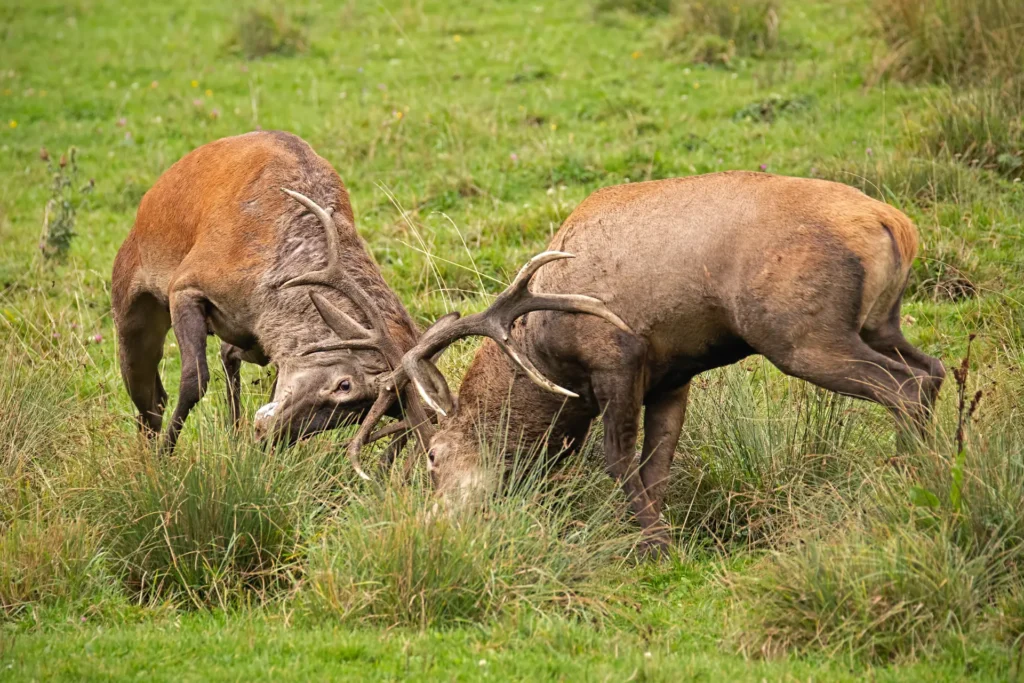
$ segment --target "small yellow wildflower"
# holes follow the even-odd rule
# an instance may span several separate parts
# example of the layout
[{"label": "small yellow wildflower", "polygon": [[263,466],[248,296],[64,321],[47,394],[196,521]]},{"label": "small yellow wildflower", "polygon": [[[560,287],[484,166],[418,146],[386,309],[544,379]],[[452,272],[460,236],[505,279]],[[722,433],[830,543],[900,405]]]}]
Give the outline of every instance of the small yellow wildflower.
[{"label": "small yellow wildflower", "polygon": [[155,80],[151,82],[150,87],[151,89],[155,89],[157,88],[159,84],[158,81]]},{"label": "small yellow wildflower", "polygon": [[553,131],[557,130],[557,124],[555,123],[551,123],[550,125],[550,129]]},{"label": "small yellow wildflower", "polygon": [[214,92],[210,89],[206,89],[205,91],[205,95],[208,97],[212,97],[213,93]]},{"label": "small yellow wildflower", "polygon": [[457,43],[462,41],[461,35],[457,34],[456,33],[453,37],[453,41]]},{"label": "small yellow wildflower", "polygon": [[191,87],[196,88],[197,88],[199,84],[197,80],[192,80],[191,83]]},{"label": "small yellow wildflower", "polygon": [[699,89],[700,87],[700,83],[696,81],[693,84],[693,88],[695,89]]},{"label": "small yellow wildflower", "polygon": [[397,111],[397,110],[394,112],[395,118],[399,120],[403,118],[404,115],[402,111]]},{"label": "small yellow wildflower", "polygon": [[631,53],[631,58],[635,60],[640,58],[642,54],[640,51],[635,51]]},{"label": "small yellow wildflower", "polygon": [[13,119],[9,121],[9,127],[12,129],[17,128],[18,125],[17,121]]}]

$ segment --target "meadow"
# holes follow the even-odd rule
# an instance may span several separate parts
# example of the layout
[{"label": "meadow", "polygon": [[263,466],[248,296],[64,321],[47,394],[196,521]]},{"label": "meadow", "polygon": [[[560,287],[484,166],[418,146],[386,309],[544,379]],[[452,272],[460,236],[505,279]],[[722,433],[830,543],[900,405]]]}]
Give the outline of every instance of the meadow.
[{"label": "meadow", "polygon": [[[0,679],[302,680],[310,678],[584,680],[1013,680],[1024,677],[1024,57],[1024,6],[1013,0],[559,0],[549,2],[402,0],[272,3],[4,0],[0,13]],[[430,516],[431,492],[421,463],[410,480],[377,466],[369,483],[356,478],[344,454],[345,429],[278,451],[230,432],[223,373],[217,370],[173,457],[163,458],[139,436],[117,366],[110,306],[110,267],[144,193],[170,164],[202,143],[259,128],[294,131],[334,165],[349,188],[359,229],[389,282],[422,325],[450,310],[480,310],[590,192],[607,185],[739,168],[847,182],[902,209],[917,222],[923,244],[904,302],[903,325],[910,342],[943,359],[949,372],[930,437],[899,445],[891,419],[881,408],[830,395],[784,376],[759,358],[697,378],[674,466],[668,510],[675,540],[669,557],[654,562],[636,556],[637,532],[620,493],[602,472],[599,439],[556,472],[526,472],[479,514]],[[242,403],[249,418],[269,394],[272,370],[246,366]],[[456,382],[476,347],[473,340],[450,349],[441,366]],[[171,337],[161,371],[173,402],[180,363]]]}]

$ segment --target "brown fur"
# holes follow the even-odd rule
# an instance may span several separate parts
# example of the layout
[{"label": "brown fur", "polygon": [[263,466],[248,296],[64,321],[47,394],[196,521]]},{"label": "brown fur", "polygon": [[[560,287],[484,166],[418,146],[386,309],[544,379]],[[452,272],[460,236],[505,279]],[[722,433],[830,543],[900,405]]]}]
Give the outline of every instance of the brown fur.
[{"label": "brown fur", "polygon": [[[281,288],[283,282],[325,265],[323,225],[280,188],[294,189],[333,211],[333,219],[354,277],[384,313],[391,337],[403,348],[412,347],[419,333],[401,303],[385,283],[374,260],[357,235],[347,191],[334,169],[300,138],[283,132],[258,132],[214,141],[189,153],[165,172],[143,198],[133,227],[114,261],[112,289],[113,316],[119,333],[122,373],[145,427],[159,430],[165,395],[156,374],[166,332],[173,324],[183,354],[182,396],[169,434],[171,446],[189,408],[203,393],[208,375],[205,366],[205,336],[208,331],[238,350],[224,349],[225,365],[236,369],[239,358],[288,368],[322,383],[349,374],[362,387],[362,369],[374,374],[382,371],[380,356],[372,351],[348,351],[302,357],[301,353],[333,335],[310,302],[308,287]],[[358,321],[362,315],[347,298],[328,288],[320,292]],[[366,396],[358,394],[332,406],[342,412],[364,410]],[[294,420],[308,419],[323,407],[307,403]],[[313,391],[312,379],[302,387],[277,387],[290,395]],[[320,423],[336,422],[335,417],[319,416]]]},{"label": "brown fur", "polygon": [[[610,473],[622,482],[643,527],[660,543],[659,520],[665,480],[681,427],[690,380],[699,373],[760,352],[786,372],[838,392],[883,403],[903,421],[923,427],[944,375],[941,363],[910,346],[899,331],[900,298],[917,248],[917,230],[902,213],[843,184],[744,172],[727,173],[610,187],[594,193],[573,212],[551,242],[550,249],[571,252],[577,257],[546,265],[534,279],[534,292],[586,294],[599,298],[632,328],[632,336],[595,317],[543,311],[532,313],[515,329],[515,339],[547,377],[581,395],[560,408],[559,401],[516,373],[492,341],[485,342],[468,370],[455,413],[434,438],[432,473],[442,493],[480,484],[480,441],[494,444],[495,417],[504,406],[510,433],[532,437],[545,433],[558,413],[550,445],[560,446],[563,437],[577,438],[599,414],[604,416],[606,462]],[[639,463],[633,457],[642,406],[647,407],[643,453]]]}]

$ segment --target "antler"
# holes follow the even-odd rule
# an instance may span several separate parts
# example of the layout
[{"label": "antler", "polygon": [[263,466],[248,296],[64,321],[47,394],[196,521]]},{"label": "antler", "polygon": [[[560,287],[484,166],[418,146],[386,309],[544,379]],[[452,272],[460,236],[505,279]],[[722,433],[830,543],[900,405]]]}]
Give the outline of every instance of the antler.
[{"label": "antler", "polygon": [[332,216],[333,210],[319,206],[316,202],[300,193],[282,187],[282,191],[310,210],[320,221],[325,229],[327,244],[327,265],[322,269],[297,276],[281,284],[282,288],[304,285],[321,285],[339,290],[361,309],[368,319],[371,325],[368,329],[318,293],[310,291],[310,298],[327,325],[341,338],[340,342],[316,347],[315,351],[328,351],[344,349],[378,350],[393,369],[397,367],[403,352],[387,333],[387,324],[380,310],[342,264],[342,248]]},{"label": "antler", "polygon": [[[332,209],[322,207],[305,195],[282,187],[281,190],[307,208],[319,219],[325,230],[327,246],[327,265],[322,269],[301,275],[285,282],[281,287],[292,287],[304,285],[319,285],[333,288],[345,295],[361,310],[370,323],[370,327],[364,326],[316,292],[310,291],[309,296],[324,321],[340,338],[340,342],[315,347],[312,351],[325,351],[345,349],[373,350],[379,352],[392,369],[400,368],[402,350],[389,335],[387,324],[380,310],[344,266],[341,243],[332,216]],[[361,467],[360,453],[373,428],[393,404],[398,395],[394,383],[385,381],[380,384],[378,396],[347,448],[348,455],[356,472],[364,479],[370,479]],[[417,437],[425,448],[430,436],[429,419],[417,404],[409,413],[416,426]]]},{"label": "antler", "polygon": [[469,336],[485,336],[491,338],[530,379],[548,391],[574,398],[577,394],[550,381],[523,355],[509,341],[512,324],[520,317],[530,312],[540,310],[553,310],[594,315],[603,318],[625,332],[631,332],[630,328],[598,299],[583,295],[561,294],[535,294],[529,291],[530,280],[542,266],[557,260],[573,258],[573,254],[557,251],[548,251],[537,255],[524,265],[510,286],[483,312],[462,318],[451,317],[446,324],[437,323],[426,331],[417,344],[403,356],[401,369],[395,371],[395,385],[400,384],[405,379],[411,380],[423,401],[442,416],[447,412],[432,396],[429,388],[441,389],[446,402],[450,402],[446,383],[433,364],[425,361],[439,353],[456,341]]}]

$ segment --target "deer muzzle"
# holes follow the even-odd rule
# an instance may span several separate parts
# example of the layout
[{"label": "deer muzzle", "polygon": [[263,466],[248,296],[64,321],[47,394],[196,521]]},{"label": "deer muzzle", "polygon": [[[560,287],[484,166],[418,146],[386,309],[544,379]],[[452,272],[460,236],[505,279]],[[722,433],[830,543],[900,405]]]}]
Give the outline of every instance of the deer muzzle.
[{"label": "deer muzzle", "polygon": [[254,418],[254,428],[258,439],[262,439],[266,437],[270,430],[276,412],[280,404],[279,400],[267,404],[259,408],[256,412]]}]

